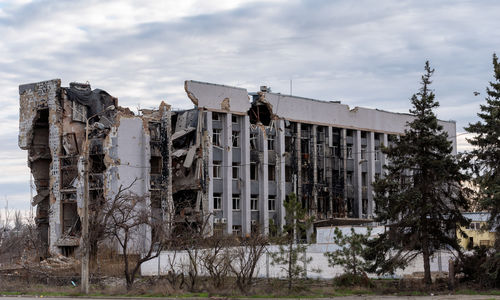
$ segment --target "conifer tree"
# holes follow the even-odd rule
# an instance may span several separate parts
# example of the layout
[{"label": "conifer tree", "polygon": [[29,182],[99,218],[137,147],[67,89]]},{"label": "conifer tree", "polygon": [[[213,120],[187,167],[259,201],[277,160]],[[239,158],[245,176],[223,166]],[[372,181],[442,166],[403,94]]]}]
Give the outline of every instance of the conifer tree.
[{"label": "conifer tree", "polygon": [[[473,170],[476,176],[474,181],[479,188],[479,202],[482,209],[488,210],[491,214],[490,224],[499,236],[500,232],[500,64],[497,56],[493,53],[494,81],[489,83],[490,86],[486,88],[487,95],[486,100],[486,104],[480,106],[481,112],[477,114],[481,120],[464,128],[468,132],[475,135],[471,138],[466,140],[476,148],[469,153],[473,163]],[[500,243],[497,243],[499,249]]]},{"label": "conifer tree", "polygon": [[272,265],[279,265],[286,275],[288,286],[288,290],[290,293],[294,281],[299,278],[306,277],[307,271],[304,266],[313,259],[306,256],[307,244],[301,244],[297,239],[312,223],[313,219],[307,215],[306,209],[302,207],[302,205],[293,192],[288,197],[288,201],[284,202],[285,214],[285,223],[282,236],[278,237],[277,241],[279,245],[277,252],[271,252],[270,255],[272,259]]},{"label": "conifer tree", "polygon": [[369,263],[362,259],[362,255],[365,250],[367,242],[371,234],[371,228],[368,228],[367,233],[356,233],[352,226],[350,234],[344,235],[340,229],[337,226],[334,231],[334,244],[338,246],[340,249],[324,253],[324,256],[328,258],[328,264],[332,269],[336,266],[341,266],[346,274],[357,276],[366,276],[365,272],[369,267]]},{"label": "conifer tree", "polygon": [[403,267],[422,253],[424,269],[424,283],[431,284],[430,258],[434,251],[449,246],[460,249],[455,234],[455,229],[458,224],[468,224],[460,210],[468,205],[461,188],[461,182],[467,177],[460,172],[460,166],[453,154],[453,147],[437,118],[433,110],[439,106],[430,87],[433,71],[427,60],[419,92],[411,97],[412,108],[410,112],[414,117],[413,121],[407,123],[407,128],[403,134],[387,147],[383,147],[383,153],[387,155],[388,164],[385,168],[385,175],[377,179],[374,184],[376,211],[376,220],[387,226],[389,230],[370,242],[366,258],[374,262],[370,271],[381,273],[391,273],[397,268]]}]

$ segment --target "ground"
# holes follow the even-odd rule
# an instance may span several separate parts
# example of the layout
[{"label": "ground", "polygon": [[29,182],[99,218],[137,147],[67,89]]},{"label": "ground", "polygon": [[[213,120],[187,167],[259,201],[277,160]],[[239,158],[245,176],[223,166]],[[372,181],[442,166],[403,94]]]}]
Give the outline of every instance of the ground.
[{"label": "ground", "polygon": [[[349,296],[340,298],[343,300],[352,300],[356,299],[373,300],[381,300],[406,299],[429,300],[452,300],[456,299],[475,300],[479,300],[500,299],[500,296],[476,295],[448,295],[446,296]],[[19,297],[14,297],[6,296],[1,299],[10,300],[19,299]],[[39,300],[40,296],[34,296],[32,297],[24,297],[22,298],[28,300],[35,299]],[[128,300],[133,299],[144,299],[142,298],[135,298],[127,297],[125,298],[112,298],[117,300],[126,299]],[[69,299],[65,297],[63,298],[49,298],[55,300],[65,300]],[[89,299],[96,299],[94,298],[77,298],[82,300]],[[177,298],[155,298],[158,299],[179,299]],[[187,297],[183,299],[203,299],[201,298],[191,298]],[[224,298],[217,298],[211,297],[210,299],[226,299]],[[327,298],[309,298],[312,299],[329,299]],[[254,298],[238,298],[241,299],[256,299]],[[298,299],[296,298],[280,298],[283,299]],[[262,299],[275,299],[273,298],[259,298]]]}]

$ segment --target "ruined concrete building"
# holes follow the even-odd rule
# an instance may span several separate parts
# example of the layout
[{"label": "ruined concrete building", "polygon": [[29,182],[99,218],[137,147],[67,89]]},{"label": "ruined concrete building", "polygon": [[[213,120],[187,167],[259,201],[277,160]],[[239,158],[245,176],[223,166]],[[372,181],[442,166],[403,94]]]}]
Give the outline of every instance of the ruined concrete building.
[{"label": "ruined concrete building", "polygon": [[[37,194],[31,201],[37,208],[36,221],[42,238],[49,253],[71,254],[80,243],[80,215],[83,193],[81,165],[87,122],[90,153],[90,204],[109,199],[116,193],[120,185],[126,186],[135,181],[130,191],[136,194],[148,197],[151,208],[159,218],[174,225],[171,230],[181,230],[203,220],[202,216],[208,216],[211,232],[244,235],[257,231],[267,234],[279,229],[284,221],[284,202],[291,192],[295,192],[305,208],[315,216],[316,224],[352,224],[369,221],[374,212],[371,182],[382,173],[385,158],[380,151],[381,145],[388,145],[392,138],[403,133],[407,122],[413,119],[411,115],[357,107],[353,109],[336,101],[327,102],[276,93],[265,87],[252,94],[241,88],[191,81],[185,81],[185,92],[194,105],[194,109],[174,111],[163,101],[156,110],[141,110],[138,115],[118,106],[117,99],[102,90],[92,90],[89,84],[71,83],[69,87],[62,87],[59,79],[20,86],[20,121],[19,146],[28,151],[28,163],[34,178]],[[456,153],[455,123],[440,121],[448,133]]]}]

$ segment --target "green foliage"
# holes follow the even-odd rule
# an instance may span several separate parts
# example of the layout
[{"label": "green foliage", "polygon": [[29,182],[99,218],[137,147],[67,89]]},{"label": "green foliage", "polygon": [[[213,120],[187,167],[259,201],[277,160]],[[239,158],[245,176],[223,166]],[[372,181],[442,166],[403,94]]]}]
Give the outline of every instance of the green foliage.
[{"label": "green foliage", "polygon": [[426,285],[431,283],[429,258],[435,250],[448,246],[459,249],[459,245],[454,233],[457,224],[466,225],[468,221],[461,215],[461,209],[466,209],[468,204],[461,186],[462,181],[467,180],[467,176],[460,172],[461,166],[452,154],[453,148],[451,143],[433,111],[439,104],[435,99],[433,91],[429,88],[433,71],[427,61],[419,92],[413,95],[411,101],[413,108],[409,111],[416,118],[408,124],[404,134],[395,140],[393,144],[383,148],[383,153],[387,155],[389,164],[385,168],[385,176],[377,179],[374,183],[376,210],[376,221],[388,225],[389,230],[370,242],[365,258],[374,262],[370,270],[379,273],[392,273],[397,268],[403,267],[419,254],[423,254]]},{"label": "green foliage", "polygon": [[367,270],[370,264],[363,259],[362,256],[364,252],[364,248],[371,233],[371,228],[369,228],[366,234],[359,234],[355,232],[354,228],[351,228],[351,235],[344,236],[339,228],[335,228],[334,244],[340,247],[340,249],[330,252],[323,253],[328,259],[328,263],[331,268],[338,266],[343,266],[345,274],[359,275],[364,274]]},{"label": "green foliage", "polygon": [[487,288],[500,287],[500,275],[498,271],[500,268],[500,254],[493,249],[475,246],[467,255],[462,256],[460,260],[455,263],[455,269],[457,274],[463,274],[460,277],[462,281],[476,283]]},{"label": "green foliage", "polygon": [[491,253],[486,261],[481,267],[485,269],[485,273],[488,277],[488,281],[491,282],[494,287],[499,288],[500,288],[500,252],[497,247],[497,249],[492,253]]},{"label": "green foliage", "polygon": [[366,274],[352,274],[346,273],[334,278],[334,283],[336,286],[345,287],[367,287],[372,288],[375,286],[374,284]]},{"label": "green foliage", "polygon": [[285,212],[286,213],[283,234],[277,240],[279,244],[278,252],[270,253],[272,260],[272,265],[278,265],[287,273],[288,289],[290,291],[295,280],[306,276],[306,269],[303,267],[313,259],[306,256],[307,244],[302,244],[298,243],[298,238],[301,233],[306,231],[312,223],[313,219],[307,215],[306,209],[302,208],[302,204],[298,201],[296,196],[292,193],[284,204]]},{"label": "green foliage", "polygon": [[[468,132],[475,135],[467,141],[475,147],[469,154],[469,159],[473,162],[472,166],[472,170],[475,176],[474,181],[479,188],[479,201],[482,209],[490,210],[491,216],[490,224],[492,227],[496,226],[497,237],[500,237],[500,142],[500,66],[497,55],[493,54],[494,81],[489,83],[490,86],[486,88],[487,95],[486,100],[486,104],[480,106],[481,112],[477,114],[481,120],[464,128]],[[497,252],[500,248],[500,243],[497,243]]]}]

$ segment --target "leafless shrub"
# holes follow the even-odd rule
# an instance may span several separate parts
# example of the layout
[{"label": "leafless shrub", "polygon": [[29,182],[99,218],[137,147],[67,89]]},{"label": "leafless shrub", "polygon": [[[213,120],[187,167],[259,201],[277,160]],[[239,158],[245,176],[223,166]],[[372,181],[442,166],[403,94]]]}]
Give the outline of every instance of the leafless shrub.
[{"label": "leafless shrub", "polygon": [[206,248],[202,250],[200,260],[202,265],[207,272],[211,282],[215,288],[221,288],[231,268],[232,252],[231,245],[234,244],[235,238],[231,236],[222,236],[217,235],[209,237],[205,241]]},{"label": "leafless shrub", "polygon": [[[156,220],[147,201],[147,198],[135,195],[130,191],[130,187],[134,184],[135,180],[130,186],[125,187],[121,186],[113,198],[104,202],[102,206],[101,221],[103,233],[103,238],[109,238],[118,244],[121,252],[124,265],[123,272],[126,280],[127,290],[131,289],[142,264],[143,263],[159,256],[160,252],[163,247],[163,243],[151,241],[151,232],[154,230],[161,233],[162,229],[160,220]],[[137,260],[133,261],[131,258],[137,256]]]},{"label": "leafless shrub", "polygon": [[175,290],[177,290],[182,289],[185,284],[184,273],[180,272],[178,272],[178,267],[177,256],[178,252],[177,248],[173,247],[171,248],[170,249],[170,255],[167,256],[167,266],[168,270],[166,275],[165,278],[171,287]]},{"label": "leafless shrub", "polygon": [[259,260],[265,252],[269,242],[267,236],[255,234],[242,240],[239,247],[234,248],[231,259],[230,269],[231,273],[236,277],[236,285],[241,292],[246,294],[252,285],[255,273],[255,270]]},{"label": "leafless shrub", "polygon": [[187,252],[188,259],[188,263],[186,272],[188,276],[187,283],[190,291],[195,291],[200,274],[201,261],[202,255],[202,250],[204,246],[205,236],[208,231],[208,227],[210,222],[210,214],[200,216],[200,222],[192,223],[186,223],[182,231],[177,237],[179,248]]},{"label": "leafless shrub", "polygon": [[0,263],[14,265],[24,265],[38,259],[41,242],[33,219],[23,217],[20,211],[13,211],[6,209],[4,214],[4,218],[0,221]]}]

